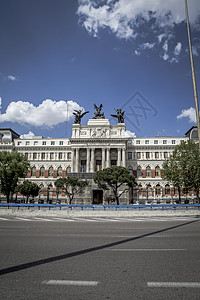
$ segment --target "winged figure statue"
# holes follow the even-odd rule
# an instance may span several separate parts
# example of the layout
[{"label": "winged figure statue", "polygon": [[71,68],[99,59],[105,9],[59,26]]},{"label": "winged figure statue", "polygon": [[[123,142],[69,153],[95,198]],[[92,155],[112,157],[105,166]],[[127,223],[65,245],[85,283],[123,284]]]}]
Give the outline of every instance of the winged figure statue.
[{"label": "winged figure statue", "polygon": [[89,111],[83,112],[83,110],[74,110],[73,114],[75,115],[74,124],[81,124],[81,120],[84,115],[88,113],[89,113]]},{"label": "winged figure statue", "polygon": [[111,114],[111,116],[117,118],[118,119],[118,123],[124,123],[124,115],[125,111],[122,112],[122,111],[121,107],[120,109],[116,109],[114,110],[118,113],[114,115],[115,114]]}]

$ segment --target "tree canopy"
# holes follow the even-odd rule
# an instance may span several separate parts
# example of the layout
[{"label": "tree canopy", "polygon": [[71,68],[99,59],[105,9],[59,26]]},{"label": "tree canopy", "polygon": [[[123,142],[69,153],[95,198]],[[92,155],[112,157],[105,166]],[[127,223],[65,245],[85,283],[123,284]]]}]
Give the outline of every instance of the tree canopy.
[{"label": "tree canopy", "polygon": [[175,147],[174,151],[170,157],[163,164],[163,178],[172,183],[176,187],[178,187],[179,191],[179,201],[180,199],[180,188],[183,187],[186,192],[193,189],[196,193],[198,201],[199,199],[200,177],[200,155],[198,143],[195,143],[192,139],[186,142],[184,141],[180,144]]},{"label": "tree canopy", "polygon": [[33,196],[33,198],[36,196],[38,196],[39,190],[40,189],[38,185],[37,184],[32,182],[28,180],[25,180],[22,184],[18,185],[17,189],[22,195],[27,197],[26,203],[28,203],[28,198],[31,196]]},{"label": "tree canopy", "polygon": [[57,190],[61,189],[65,191],[66,194],[69,199],[69,204],[71,204],[73,199],[75,195],[83,191],[83,190],[88,184],[89,183],[85,180],[79,180],[78,178],[74,177],[68,177],[66,178],[60,178],[55,181],[55,183],[54,183],[57,189]]},{"label": "tree canopy", "polygon": [[[131,187],[133,187],[136,185],[135,178],[132,174],[130,174],[128,169],[124,167],[118,166],[112,166],[114,167],[106,168],[97,172],[94,177],[94,182],[98,184],[99,188],[101,188],[108,191],[109,187],[113,192],[116,203],[119,205],[119,199],[122,195],[124,193]],[[121,189],[119,194],[119,188]]]},{"label": "tree canopy", "polygon": [[21,178],[25,177],[30,166],[29,162],[23,154],[15,152],[11,152],[3,151],[1,152],[0,153],[0,178],[1,192],[6,195],[7,201],[9,203],[10,192],[14,193],[17,186],[19,178]]}]

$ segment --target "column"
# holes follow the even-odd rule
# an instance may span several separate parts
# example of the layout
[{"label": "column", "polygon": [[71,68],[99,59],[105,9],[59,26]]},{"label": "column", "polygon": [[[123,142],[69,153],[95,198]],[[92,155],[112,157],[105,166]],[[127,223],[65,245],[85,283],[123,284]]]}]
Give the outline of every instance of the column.
[{"label": "column", "polygon": [[92,173],[96,172],[94,170],[94,164],[95,166],[94,161],[94,154],[95,148],[92,148],[91,151],[91,158],[90,167],[91,173]]},{"label": "column", "polygon": [[71,172],[74,173],[74,149],[71,149]]},{"label": "column", "polygon": [[125,167],[126,167],[126,159],[125,152],[125,148],[123,148],[122,151],[122,166]]},{"label": "column", "polygon": [[90,171],[90,148],[87,148],[87,157],[86,168],[86,172],[89,173]]},{"label": "column", "polygon": [[76,148],[76,161],[75,172],[78,173],[79,171],[79,148]]},{"label": "column", "polygon": [[110,167],[110,148],[107,148],[107,167]]},{"label": "column", "polygon": [[118,148],[118,155],[117,162],[117,166],[121,166],[121,148]]},{"label": "column", "polygon": [[106,168],[105,167],[105,148],[102,148],[102,169]]}]

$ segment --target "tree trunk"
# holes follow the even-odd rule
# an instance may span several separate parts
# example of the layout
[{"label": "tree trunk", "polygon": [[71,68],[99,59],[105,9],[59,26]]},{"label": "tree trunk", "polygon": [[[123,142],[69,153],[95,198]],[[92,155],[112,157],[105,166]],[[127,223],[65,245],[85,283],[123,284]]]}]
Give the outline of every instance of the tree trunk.
[{"label": "tree trunk", "polygon": [[10,197],[10,192],[6,194],[7,203],[10,203],[10,199],[9,195]]},{"label": "tree trunk", "polygon": [[200,203],[199,194],[199,188],[197,186],[196,190],[197,202],[198,203]]},{"label": "tree trunk", "polygon": [[181,204],[181,191],[180,187],[178,187],[178,191],[179,199],[179,204]]}]

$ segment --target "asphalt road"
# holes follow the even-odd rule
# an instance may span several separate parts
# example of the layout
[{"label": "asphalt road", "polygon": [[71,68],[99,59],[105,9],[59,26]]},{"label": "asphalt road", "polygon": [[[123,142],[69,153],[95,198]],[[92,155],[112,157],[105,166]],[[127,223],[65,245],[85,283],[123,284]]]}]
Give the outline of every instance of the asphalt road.
[{"label": "asphalt road", "polygon": [[157,220],[146,219],[139,222],[134,220],[126,221],[115,220],[110,222],[101,220],[75,220],[66,222],[61,220],[22,220],[18,219],[6,220],[0,219],[0,249],[1,253],[0,268],[0,299],[113,299],[177,299],[200,299],[200,219],[196,218]]}]

